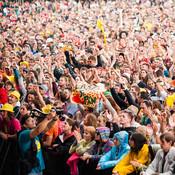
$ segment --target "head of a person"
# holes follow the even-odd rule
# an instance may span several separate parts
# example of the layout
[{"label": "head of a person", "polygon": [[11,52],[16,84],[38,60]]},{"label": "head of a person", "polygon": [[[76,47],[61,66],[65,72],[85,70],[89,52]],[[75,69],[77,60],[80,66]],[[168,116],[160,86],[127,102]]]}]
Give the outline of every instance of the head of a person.
[{"label": "head of a person", "polygon": [[34,87],[33,83],[29,83],[27,87],[27,90],[28,92],[33,91]]},{"label": "head of a person", "polygon": [[121,147],[125,147],[129,146],[128,139],[129,141],[129,134],[125,131],[121,131],[116,133],[115,133],[113,138],[114,140],[114,145],[116,146],[120,146],[121,144]]},{"label": "head of a person", "polygon": [[123,64],[125,61],[125,57],[123,53],[120,53],[118,57],[118,62],[119,64]]},{"label": "head of a person", "polygon": [[88,61],[87,61],[90,66],[95,66],[96,62],[96,58],[93,56],[89,56],[88,59]]},{"label": "head of a person", "polygon": [[65,132],[71,132],[75,130],[76,128],[77,130],[77,125],[75,121],[69,118],[65,119],[65,120],[62,125],[62,130]]},{"label": "head of a person", "polygon": [[29,104],[30,102],[31,101],[35,99],[37,94],[36,93],[35,91],[31,91],[29,92],[28,93],[26,99],[26,100]]},{"label": "head of a person", "polygon": [[32,109],[31,105],[27,103],[23,103],[23,104],[20,108],[20,115],[23,116],[31,111]]},{"label": "head of a person", "polygon": [[90,142],[95,139],[95,131],[96,131],[94,127],[92,126],[87,126],[86,128],[85,126],[85,130],[83,136],[83,138],[87,141],[85,142]]},{"label": "head of a person", "polygon": [[22,117],[20,122],[23,129],[25,129],[30,130],[35,128],[36,127],[36,123],[34,119],[34,117],[33,119],[30,115],[26,114],[23,116]]},{"label": "head of a person", "polygon": [[84,125],[87,126],[92,126],[96,128],[97,120],[97,118],[94,114],[90,113],[89,114],[88,113],[84,119]]},{"label": "head of a person", "polygon": [[105,114],[103,111],[100,115],[99,117],[98,115],[97,122],[97,127],[105,127],[106,125],[106,120],[107,122]]},{"label": "head of a person", "polygon": [[138,70],[135,70],[132,75],[134,81],[135,81],[139,80],[139,76],[140,74]]},{"label": "head of a person", "polygon": [[32,100],[28,103],[31,105],[32,109],[37,108],[35,109],[40,109],[40,102],[38,100],[34,99],[35,100]]},{"label": "head of a person", "polygon": [[14,114],[13,107],[11,104],[6,103],[6,105],[5,103],[1,109],[0,107],[1,115],[2,113],[2,118],[6,120],[6,121],[11,120],[14,118]]},{"label": "head of a person", "polygon": [[5,82],[5,88],[7,91],[12,88],[14,88],[14,86],[13,82],[8,80],[8,81]]},{"label": "head of a person", "polygon": [[99,142],[103,142],[104,143],[108,141],[109,140],[110,130],[109,128],[105,127],[100,127],[96,128],[95,136],[95,140]]},{"label": "head of a person", "polygon": [[149,94],[146,92],[143,91],[139,94],[138,99],[138,103],[141,104],[144,100],[148,100],[149,98]]},{"label": "head of a person", "polygon": [[168,151],[169,153],[170,148],[174,145],[174,141],[175,139],[172,133],[168,132],[164,132],[160,137],[160,145],[162,150],[163,148],[163,151],[167,153]]},{"label": "head of a person", "polygon": [[64,90],[64,92],[66,96],[66,100],[69,100],[71,96],[72,92],[72,89],[70,87],[66,87]]},{"label": "head of a person", "polygon": [[16,104],[16,102],[20,100],[20,95],[18,91],[14,91],[11,93],[9,93],[8,100],[9,104]]},{"label": "head of a person", "polygon": [[39,90],[41,95],[44,96],[45,96],[46,92],[48,91],[48,87],[44,84],[43,84],[39,86]]},{"label": "head of a person", "polygon": [[146,137],[147,133],[147,129],[146,126],[142,125],[136,128],[136,132],[140,133]]},{"label": "head of a person", "polygon": [[138,152],[142,149],[143,145],[147,143],[147,142],[146,138],[140,133],[136,132],[134,133],[130,136],[129,143],[132,151],[138,154]]},{"label": "head of a person", "polygon": [[61,76],[59,80],[59,85],[62,87],[66,86],[67,83],[66,78],[65,76]]},{"label": "head of a person", "polygon": [[120,123],[125,127],[129,127],[131,123],[131,121],[132,121],[134,116],[132,112],[127,110],[126,108],[125,110],[123,110],[119,116],[120,116]]},{"label": "head of a person", "polygon": [[152,105],[150,101],[146,100],[144,100],[141,104],[140,106],[141,110],[143,113],[143,115],[147,116],[151,113],[152,107]]}]

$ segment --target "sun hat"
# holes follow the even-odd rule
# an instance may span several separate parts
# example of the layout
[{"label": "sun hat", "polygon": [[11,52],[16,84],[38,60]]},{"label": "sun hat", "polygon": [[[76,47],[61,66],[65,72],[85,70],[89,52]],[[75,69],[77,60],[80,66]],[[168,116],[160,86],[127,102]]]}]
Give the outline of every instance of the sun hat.
[{"label": "sun hat", "polygon": [[47,114],[48,114],[53,106],[52,105],[48,105],[44,107],[43,106],[42,111]]},{"label": "sun hat", "polygon": [[15,96],[18,100],[19,102],[20,100],[20,93],[17,91],[12,91],[14,92],[8,94],[11,96]]},{"label": "sun hat", "polygon": [[20,63],[20,67],[23,63],[24,64],[27,66],[28,69],[29,65],[27,61],[24,61]]},{"label": "sun hat", "polygon": [[136,116],[137,116],[137,115],[139,111],[137,107],[133,105],[130,106],[126,109],[124,110],[130,112]]},{"label": "sun hat", "polygon": [[7,103],[5,103],[1,109],[0,107],[0,111],[6,111],[13,112],[14,114],[13,107],[13,106]]}]

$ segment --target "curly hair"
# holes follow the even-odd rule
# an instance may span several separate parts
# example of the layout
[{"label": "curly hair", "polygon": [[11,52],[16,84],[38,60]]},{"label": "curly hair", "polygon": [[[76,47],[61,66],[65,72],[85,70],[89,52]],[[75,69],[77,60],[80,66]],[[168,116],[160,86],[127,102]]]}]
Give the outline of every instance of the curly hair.
[{"label": "curly hair", "polygon": [[138,154],[138,152],[142,149],[143,145],[147,143],[147,141],[145,137],[144,135],[143,137],[143,134],[136,132],[132,134],[130,138],[130,140],[134,141],[134,147],[131,147],[131,151],[136,152],[134,153]]}]

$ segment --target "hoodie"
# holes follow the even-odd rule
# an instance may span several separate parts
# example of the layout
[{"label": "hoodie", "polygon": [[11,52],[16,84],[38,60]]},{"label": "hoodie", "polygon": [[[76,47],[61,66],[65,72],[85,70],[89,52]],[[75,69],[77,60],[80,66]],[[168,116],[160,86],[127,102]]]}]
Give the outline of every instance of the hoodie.
[{"label": "hoodie", "polygon": [[128,139],[129,135],[126,131],[121,131],[117,133],[116,133],[113,138],[115,138],[116,137],[119,141],[120,145],[118,146],[116,146],[112,147],[112,149],[104,155],[101,158],[99,162],[101,169],[105,169],[113,167],[119,163],[128,153],[130,149],[130,147],[128,143]]}]

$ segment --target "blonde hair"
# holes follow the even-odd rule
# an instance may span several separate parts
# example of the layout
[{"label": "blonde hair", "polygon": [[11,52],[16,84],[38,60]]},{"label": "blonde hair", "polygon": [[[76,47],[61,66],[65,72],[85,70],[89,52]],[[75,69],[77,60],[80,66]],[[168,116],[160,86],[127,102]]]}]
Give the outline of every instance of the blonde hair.
[{"label": "blonde hair", "polygon": [[95,131],[96,131],[94,127],[92,126],[87,126],[86,128],[85,126],[85,131],[91,134],[92,138],[91,137],[91,141],[95,139]]}]

